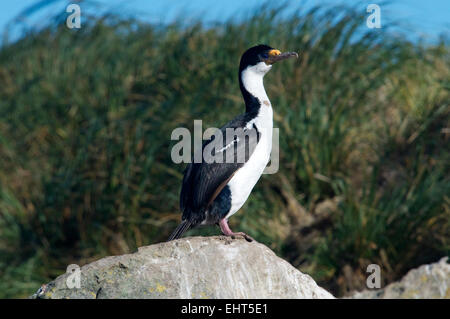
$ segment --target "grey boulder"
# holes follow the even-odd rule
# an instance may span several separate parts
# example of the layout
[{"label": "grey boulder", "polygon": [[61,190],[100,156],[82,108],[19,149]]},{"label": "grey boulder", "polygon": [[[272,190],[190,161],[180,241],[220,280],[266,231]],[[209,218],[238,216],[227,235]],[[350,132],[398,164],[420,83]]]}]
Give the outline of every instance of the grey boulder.
[{"label": "grey boulder", "polygon": [[354,294],[349,298],[374,299],[450,299],[450,265],[448,262],[448,257],[443,257],[440,261],[432,264],[423,265],[415,269],[409,271],[400,281],[392,283],[381,289],[375,290],[365,290]]},{"label": "grey boulder", "polygon": [[156,244],[139,248],[137,252],[126,255],[107,257],[83,266],[74,272],[63,274],[48,284],[43,286],[31,297],[56,299],[65,298],[229,298],[334,298],[330,293],[318,286],[310,276],[302,273],[285,261],[264,245],[256,242],[249,242],[239,238],[233,239],[221,236],[215,237],[189,237],[169,242]]}]

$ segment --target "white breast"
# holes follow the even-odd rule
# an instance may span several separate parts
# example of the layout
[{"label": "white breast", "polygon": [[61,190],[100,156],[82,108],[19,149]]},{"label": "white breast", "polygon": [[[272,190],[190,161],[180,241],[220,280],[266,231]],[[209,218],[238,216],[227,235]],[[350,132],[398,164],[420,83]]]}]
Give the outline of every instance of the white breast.
[{"label": "white breast", "polygon": [[226,217],[228,218],[239,210],[243,206],[250,194],[253,188],[261,176],[269,161],[272,147],[272,131],[273,127],[272,118],[272,107],[262,104],[259,116],[251,122],[251,125],[255,124],[258,130],[261,134],[260,139],[253,153],[247,162],[239,169],[228,183],[231,193],[231,208]]}]

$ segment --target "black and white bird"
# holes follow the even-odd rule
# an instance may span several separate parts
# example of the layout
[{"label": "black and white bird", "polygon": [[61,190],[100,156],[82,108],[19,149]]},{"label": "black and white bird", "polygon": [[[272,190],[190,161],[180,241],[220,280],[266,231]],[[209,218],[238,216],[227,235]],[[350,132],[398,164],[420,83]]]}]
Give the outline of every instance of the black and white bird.
[{"label": "black and white bird", "polygon": [[[247,50],[241,57],[239,69],[239,85],[245,102],[246,112],[238,116],[221,128],[220,131],[224,136],[222,140],[214,138],[202,144],[202,155],[205,156],[205,150],[212,150],[208,154],[214,156],[223,156],[221,161],[204,161],[190,163],[185,170],[180,197],[180,206],[182,213],[182,221],[169,238],[169,241],[180,237],[185,231],[196,226],[218,224],[223,234],[227,236],[241,235],[250,242],[254,239],[242,232],[233,233],[228,224],[228,219],[243,206],[260,177],[269,161],[272,148],[273,110],[263,84],[264,75],[271,70],[273,63],[292,57],[298,57],[298,53],[292,52],[283,53],[266,45],[258,45]],[[233,132],[232,140],[227,137],[228,132]]]}]

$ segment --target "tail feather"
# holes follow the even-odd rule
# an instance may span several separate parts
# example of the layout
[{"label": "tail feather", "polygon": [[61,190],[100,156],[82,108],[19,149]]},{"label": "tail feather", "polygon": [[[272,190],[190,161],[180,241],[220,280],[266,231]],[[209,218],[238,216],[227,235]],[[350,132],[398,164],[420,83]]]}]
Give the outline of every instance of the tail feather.
[{"label": "tail feather", "polygon": [[167,241],[169,241],[180,238],[190,227],[191,226],[191,222],[188,220],[184,220],[181,224],[177,226],[177,227],[174,231],[170,236]]}]

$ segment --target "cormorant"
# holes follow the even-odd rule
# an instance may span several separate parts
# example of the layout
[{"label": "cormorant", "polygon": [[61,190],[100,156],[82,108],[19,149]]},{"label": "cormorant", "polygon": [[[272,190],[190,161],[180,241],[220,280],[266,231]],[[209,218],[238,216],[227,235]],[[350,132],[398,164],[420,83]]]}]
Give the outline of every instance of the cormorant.
[{"label": "cormorant", "polygon": [[[246,112],[236,117],[220,129],[223,139],[212,138],[202,144],[202,161],[198,163],[194,161],[188,165],[185,170],[180,197],[180,206],[182,213],[182,221],[169,238],[169,241],[180,237],[187,230],[199,225],[218,224],[223,234],[227,236],[242,235],[247,241],[253,241],[251,237],[242,232],[233,233],[228,224],[228,218],[237,212],[244,204],[269,161],[272,147],[273,114],[272,107],[263,85],[263,77],[272,67],[273,63],[292,57],[298,57],[298,53],[292,52],[283,53],[267,45],[257,45],[247,50],[241,57],[239,69],[239,85],[245,102]],[[223,159],[217,161],[205,160],[205,155]]]}]

